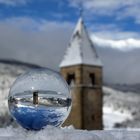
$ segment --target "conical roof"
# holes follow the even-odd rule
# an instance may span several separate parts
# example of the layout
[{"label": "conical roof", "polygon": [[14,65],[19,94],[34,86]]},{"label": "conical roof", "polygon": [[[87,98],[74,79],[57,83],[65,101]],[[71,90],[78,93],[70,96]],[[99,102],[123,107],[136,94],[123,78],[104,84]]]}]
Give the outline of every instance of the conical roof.
[{"label": "conical roof", "polygon": [[93,45],[92,41],[91,41],[85,26],[82,18],[80,17],[77,24],[72,36],[71,40],[64,56],[64,58],[60,64],[60,67],[64,67],[69,66],[82,64],[98,66],[102,66],[101,62],[99,58]]}]

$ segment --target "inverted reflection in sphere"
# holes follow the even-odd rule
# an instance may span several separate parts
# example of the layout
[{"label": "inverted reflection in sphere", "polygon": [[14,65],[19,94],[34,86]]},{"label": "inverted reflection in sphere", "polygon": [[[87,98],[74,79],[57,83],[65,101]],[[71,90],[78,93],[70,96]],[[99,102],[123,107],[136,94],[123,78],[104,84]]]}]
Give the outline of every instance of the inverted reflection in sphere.
[{"label": "inverted reflection in sphere", "polygon": [[70,111],[71,105],[71,98],[69,89],[67,84],[60,74],[49,69],[43,68],[39,69],[35,69],[28,72],[18,77],[11,88],[9,95],[8,100],[9,109],[13,118],[23,127],[26,129],[31,130],[39,130],[43,128],[48,125],[59,126],[64,122],[68,115]]}]

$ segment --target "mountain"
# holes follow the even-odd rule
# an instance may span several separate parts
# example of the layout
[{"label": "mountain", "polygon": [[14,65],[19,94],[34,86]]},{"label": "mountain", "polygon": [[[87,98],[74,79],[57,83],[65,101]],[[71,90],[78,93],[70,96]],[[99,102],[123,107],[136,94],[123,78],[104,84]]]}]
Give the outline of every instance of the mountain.
[{"label": "mountain", "polygon": [[130,92],[138,93],[139,95],[140,91],[140,83],[135,83],[137,84],[104,84],[104,85],[112,88],[117,90],[125,92],[125,93]]}]

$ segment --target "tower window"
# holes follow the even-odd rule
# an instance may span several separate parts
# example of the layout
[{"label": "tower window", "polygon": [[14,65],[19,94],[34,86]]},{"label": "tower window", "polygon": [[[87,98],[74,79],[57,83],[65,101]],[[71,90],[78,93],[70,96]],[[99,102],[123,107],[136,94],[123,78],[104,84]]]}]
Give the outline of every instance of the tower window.
[{"label": "tower window", "polygon": [[91,82],[92,83],[90,84],[95,85],[95,74],[94,73],[90,73],[89,78],[90,76]]},{"label": "tower window", "polygon": [[33,93],[33,104],[36,105],[38,104],[38,93],[39,92],[35,91]]},{"label": "tower window", "polygon": [[75,75],[73,74],[68,74],[67,77],[67,82],[69,86],[73,80],[74,82],[75,80]]}]

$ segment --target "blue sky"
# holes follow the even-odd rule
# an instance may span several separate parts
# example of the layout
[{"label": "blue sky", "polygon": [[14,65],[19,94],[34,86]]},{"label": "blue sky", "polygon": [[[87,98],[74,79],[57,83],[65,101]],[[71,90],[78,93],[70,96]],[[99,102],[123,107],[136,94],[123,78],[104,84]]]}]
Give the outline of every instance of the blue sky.
[{"label": "blue sky", "polygon": [[71,35],[76,25],[79,16],[80,6],[83,10],[83,17],[89,33],[92,40],[94,44],[98,51],[99,55],[103,62],[104,66],[104,78],[108,81],[117,83],[121,81],[124,83],[128,82],[132,83],[136,83],[140,82],[140,73],[139,75],[140,68],[139,64],[140,56],[140,13],[140,0],[72,0],[6,0],[0,0],[0,59],[15,59],[20,61],[24,61],[29,63],[33,63],[52,68],[58,70],[59,64],[63,57],[65,51],[70,40]]},{"label": "blue sky", "polygon": [[140,4],[139,0],[128,0],[127,2],[124,0],[118,0],[117,2],[114,0],[86,0],[88,1],[80,0],[41,0],[37,1],[33,0],[0,0],[0,16],[1,20],[8,18],[17,17],[26,17],[31,18],[35,20],[43,20],[52,21],[67,22],[71,22],[75,23],[77,20],[79,16],[79,7],[82,7],[84,10],[84,18],[87,25],[96,31],[100,30],[97,28],[94,29],[94,24],[99,26],[104,25],[104,28],[111,28],[112,25],[117,26],[115,27],[121,30],[121,31],[134,32],[140,32],[139,26],[140,22],[140,17],[138,13],[140,12],[139,8]]},{"label": "blue sky", "polygon": [[[1,4],[0,3],[1,14],[1,18],[9,18],[14,16],[18,16],[19,17],[24,16],[36,19],[42,19],[53,20],[58,21],[56,20],[63,21],[73,21],[73,20],[76,16],[76,8],[71,7],[68,2],[67,0],[63,2],[62,0],[59,1],[55,0],[38,0],[40,1],[30,0],[26,1],[23,3],[17,3],[17,1],[15,0],[16,1],[12,3],[0,2]],[[11,1],[15,1],[13,0],[8,0]]]}]

